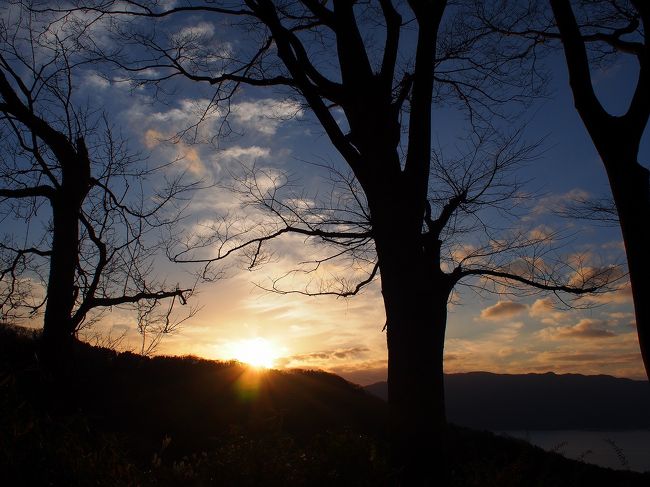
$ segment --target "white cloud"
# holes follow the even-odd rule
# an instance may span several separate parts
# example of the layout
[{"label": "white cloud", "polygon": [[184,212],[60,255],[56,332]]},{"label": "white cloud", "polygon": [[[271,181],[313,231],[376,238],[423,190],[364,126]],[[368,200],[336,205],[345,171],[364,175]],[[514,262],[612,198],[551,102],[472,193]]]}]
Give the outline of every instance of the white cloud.
[{"label": "white cloud", "polygon": [[92,89],[97,89],[104,90],[110,87],[110,82],[104,77],[100,76],[97,72],[89,71],[84,76],[82,82],[82,86]]},{"label": "white cloud", "polygon": [[215,28],[214,24],[207,22],[199,22],[198,24],[190,26],[183,27],[171,37],[175,40],[182,40],[190,38],[194,39],[197,38],[203,38],[212,37],[215,32]]},{"label": "white cloud", "polygon": [[248,161],[253,162],[258,159],[265,159],[269,157],[271,153],[271,149],[267,147],[261,147],[256,145],[245,147],[235,145],[222,151],[217,154],[217,159],[222,160]]},{"label": "white cloud", "polygon": [[[183,127],[175,127],[174,131],[196,123],[198,116],[202,116],[210,105],[210,101],[205,99],[183,99],[178,102],[177,107],[164,111],[154,112],[151,116],[151,120],[155,122],[170,122],[183,124]],[[217,109],[213,109],[207,114],[214,117],[217,113]]]},{"label": "white cloud", "polygon": [[567,192],[560,194],[551,194],[537,199],[535,206],[530,211],[528,216],[523,219],[527,220],[567,208],[567,206],[578,201],[583,201],[589,198],[590,194],[587,192],[579,188],[574,188]]},{"label": "white cloud", "polygon": [[239,103],[232,106],[232,116],[235,122],[246,128],[254,130],[261,134],[268,135],[274,135],[282,122],[295,118],[299,118],[303,116],[303,111],[300,105],[296,102],[288,100],[278,100],[270,98],[260,99],[260,100],[244,102]]}]

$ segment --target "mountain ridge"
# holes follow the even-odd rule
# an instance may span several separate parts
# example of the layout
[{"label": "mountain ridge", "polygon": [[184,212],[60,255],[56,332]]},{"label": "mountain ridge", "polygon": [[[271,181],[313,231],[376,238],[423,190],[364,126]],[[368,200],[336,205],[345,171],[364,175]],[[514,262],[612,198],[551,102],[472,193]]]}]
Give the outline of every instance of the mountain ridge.
[{"label": "mountain ridge", "polygon": [[[445,388],[448,418],[450,422],[477,429],[507,430],[634,429],[650,429],[650,386],[647,381],[613,377],[608,375],[558,374],[553,372],[520,374],[500,374],[480,371],[445,375]],[[385,382],[378,382],[364,387],[367,391],[385,400],[387,396],[387,386]]]}]

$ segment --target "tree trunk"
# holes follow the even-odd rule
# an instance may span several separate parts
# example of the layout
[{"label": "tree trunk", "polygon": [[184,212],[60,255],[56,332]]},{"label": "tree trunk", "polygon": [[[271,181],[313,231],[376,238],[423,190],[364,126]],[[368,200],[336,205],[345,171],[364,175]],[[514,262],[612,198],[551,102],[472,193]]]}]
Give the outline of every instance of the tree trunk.
[{"label": "tree trunk", "polygon": [[[446,430],[443,372],[443,355],[446,320],[446,299],[433,305],[430,297],[417,292],[413,295],[406,295],[413,290],[410,286],[406,286],[400,296],[384,296],[387,314],[389,426],[393,462],[400,485],[444,485],[447,473],[444,437]],[[439,297],[434,297],[434,301],[439,301]]]},{"label": "tree trunk", "polygon": [[650,282],[648,278],[650,271],[650,171],[638,163],[633,154],[625,155],[626,148],[621,146],[619,151],[614,150],[612,154],[602,151],[601,156],[607,171],[613,196],[617,209],[626,252],[634,305],[639,343],[647,377],[650,378]]},{"label": "tree trunk", "polygon": [[55,365],[68,351],[73,342],[76,331],[72,316],[78,290],[75,284],[75,274],[77,269],[79,256],[79,221],[82,205],[90,188],[90,162],[83,138],[78,138],[76,151],[69,150],[76,155],[64,164],[62,170],[62,182],[52,203],[52,242],[48,283],[48,295],[43,327],[43,351],[45,360],[53,360]]},{"label": "tree trunk", "polygon": [[43,324],[43,341],[48,357],[59,355],[72,344],[75,331],[71,323],[71,316],[75,301],[75,273],[78,256],[79,238],[78,215],[79,209],[67,198],[59,198],[53,205],[52,254],[50,260],[50,266],[48,282],[48,295]]},{"label": "tree trunk", "polygon": [[[624,116],[613,116],[605,110],[594,92],[586,46],[570,3],[560,0],[551,0],[551,6],[561,35],[575,106],[605,166],[618,215],[626,251],[635,312],[639,343],[647,377],[650,378],[650,289],[647,277],[650,270],[650,172],[638,162],[639,146],[647,125],[650,102],[648,87],[650,74],[647,50],[644,44],[643,55],[637,57],[640,69],[636,88],[630,107]],[[649,26],[644,2],[633,2],[646,30]]]},{"label": "tree trunk", "polygon": [[447,474],[444,441],[446,430],[443,372],[443,355],[449,288],[443,274],[433,272],[437,263],[429,262],[423,251],[420,232],[416,233],[409,239],[404,232],[395,228],[382,239],[381,224],[376,224],[374,228],[379,230],[375,239],[380,265],[382,290],[387,320],[389,427],[392,451],[391,456],[398,485],[445,485]]},{"label": "tree trunk", "polygon": [[603,120],[579,110],[581,116],[605,167],[617,211],[625,247],[633,299],[639,344],[646,375],[650,380],[650,283],[647,277],[650,273],[650,171],[637,161],[640,141],[639,131],[636,126],[642,123],[638,121],[629,122],[624,119],[609,116]]}]

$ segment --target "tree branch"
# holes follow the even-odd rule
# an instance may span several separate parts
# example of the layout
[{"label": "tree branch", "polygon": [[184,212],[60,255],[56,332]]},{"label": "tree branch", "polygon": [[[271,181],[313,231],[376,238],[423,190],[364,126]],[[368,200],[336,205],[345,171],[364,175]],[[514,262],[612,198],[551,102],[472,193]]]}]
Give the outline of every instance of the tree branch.
[{"label": "tree branch", "polygon": [[55,191],[52,187],[45,185],[15,189],[10,189],[0,188],[0,198],[19,198],[42,197],[46,198],[52,201],[55,196]]},{"label": "tree branch", "polygon": [[91,307],[110,307],[125,304],[131,304],[147,300],[159,300],[178,296],[182,304],[186,304],[185,293],[192,293],[192,289],[177,289],[172,291],[158,291],[154,292],[144,291],[139,292],[133,295],[129,295],[109,298],[108,297],[100,298],[94,298],[90,300]]},{"label": "tree branch", "polygon": [[594,123],[604,123],[611,118],[599,102],[594,91],[589,66],[587,52],[574,14],[570,3],[565,0],[549,0],[559,28],[569,72],[569,79],[576,106],[587,126],[593,129]]},{"label": "tree branch", "polygon": [[563,285],[551,284],[543,282],[539,282],[519,275],[501,271],[486,269],[475,269],[467,270],[457,267],[450,275],[456,283],[465,277],[472,276],[488,276],[517,282],[541,290],[555,292],[562,292],[579,295],[594,293],[602,289],[602,286],[595,286],[586,288]]}]

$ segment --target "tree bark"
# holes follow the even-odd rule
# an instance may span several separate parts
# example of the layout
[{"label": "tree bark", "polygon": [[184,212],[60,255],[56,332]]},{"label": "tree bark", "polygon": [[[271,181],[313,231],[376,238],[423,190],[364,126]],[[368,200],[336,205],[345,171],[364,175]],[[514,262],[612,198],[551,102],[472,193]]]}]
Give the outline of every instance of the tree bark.
[{"label": "tree bark", "polygon": [[[624,177],[630,184],[622,183],[623,189],[613,192],[618,211],[628,262],[639,342],[647,377],[650,378],[650,282],[648,278],[650,271],[650,176],[647,169],[637,164],[635,171]],[[636,203],[632,207],[630,199],[634,199]],[[639,195],[638,199],[633,197]]]},{"label": "tree bark", "polygon": [[608,138],[611,142],[597,144],[604,165],[607,172],[620,223],[626,253],[640,348],[646,374],[650,379],[650,282],[647,277],[650,273],[650,171],[637,162],[636,155],[628,153],[630,145],[625,143],[626,137],[622,134],[611,134]]},{"label": "tree bark", "polygon": [[[451,289],[444,274],[439,271],[439,262],[433,262],[425,252],[422,242],[421,227],[408,229],[403,211],[409,211],[387,202],[383,210],[377,208],[372,217],[381,276],[381,285],[387,320],[389,429],[391,444],[391,460],[398,485],[442,485],[446,484],[447,472],[444,439],[446,428],[443,373],[443,355],[447,313],[447,301]],[[398,220],[389,215],[401,216]]]},{"label": "tree bark", "polygon": [[62,346],[73,337],[74,331],[71,325],[71,316],[75,301],[75,272],[77,264],[79,241],[78,213],[79,209],[67,198],[58,197],[53,204],[52,229],[52,251],[48,281],[48,298],[45,311],[43,329],[43,340],[55,346]]},{"label": "tree bark", "polygon": [[75,284],[75,277],[79,255],[79,217],[83,202],[90,188],[90,164],[83,139],[78,139],[77,144],[77,157],[67,162],[62,171],[62,181],[52,202],[52,245],[48,283],[48,295],[43,324],[43,351],[45,360],[57,361],[66,354],[73,343],[76,327],[72,319],[72,314],[77,296],[78,290]]},{"label": "tree bark", "polygon": [[444,337],[446,326],[446,299],[441,300],[440,296],[427,294],[403,283],[401,292],[384,292],[387,320],[389,424],[393,466],[399,470],[395,473],[401,485],[444,485],[447,473],[444,439],[446,427],[443,374],[443,361]]},{"label": "tree bark", "polygon": [[[650,51],[646,42],[637,56],[640,67],[636,89],[628,111],[622,116],[613,116],[604,109],[593,88],[586,45],[570,3],[562,0],[549,0],[561,35],[575,106],[601,158],[607,173],[621,228],[627,257],[640,348],[647,377],[650,378],[650,284],[647,277],[650,270],[650,172],[638,162],[639,147],[650,115]],[[646,30],[650,24],[650,13],[645,2],[633,2]]]}]

